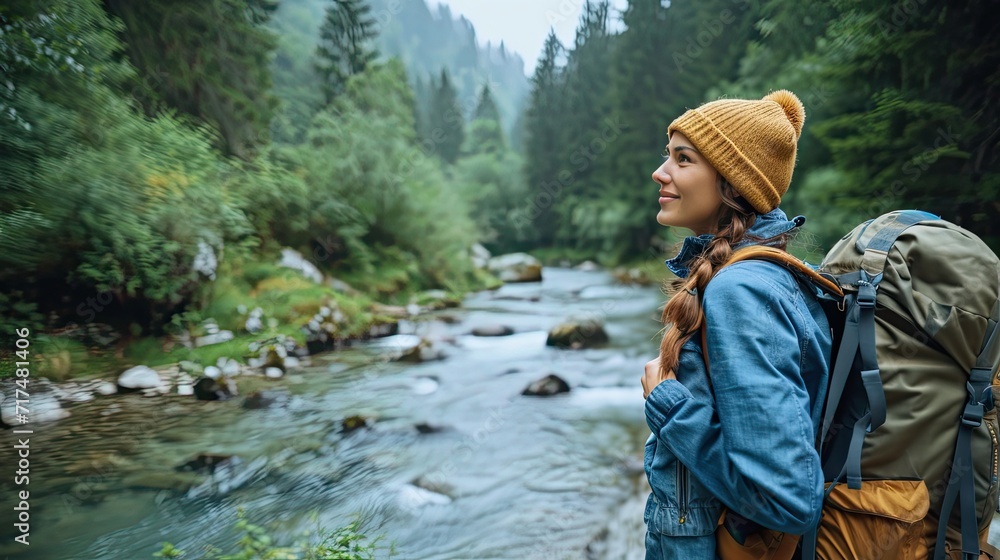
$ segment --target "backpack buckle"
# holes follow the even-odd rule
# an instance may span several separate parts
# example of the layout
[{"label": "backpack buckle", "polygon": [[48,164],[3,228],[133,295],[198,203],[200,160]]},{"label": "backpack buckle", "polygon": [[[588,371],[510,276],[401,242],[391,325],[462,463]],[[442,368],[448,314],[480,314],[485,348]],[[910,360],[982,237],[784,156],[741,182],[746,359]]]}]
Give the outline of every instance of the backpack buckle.
[{"label": "backpack buckle", "polygon": [[962,418],[962,424],[966,426],[977,427],[981,425],[984,414],[982,405],[978,403],[974,404],[971,403],[966,405]]},{"label": "backpack buckle", "polygon": [[870,283],[864,280],[861,280],[856,283],[859,288],[856,301],[858,306],[864,308],[874,308],[875,305],[877,286]]}]

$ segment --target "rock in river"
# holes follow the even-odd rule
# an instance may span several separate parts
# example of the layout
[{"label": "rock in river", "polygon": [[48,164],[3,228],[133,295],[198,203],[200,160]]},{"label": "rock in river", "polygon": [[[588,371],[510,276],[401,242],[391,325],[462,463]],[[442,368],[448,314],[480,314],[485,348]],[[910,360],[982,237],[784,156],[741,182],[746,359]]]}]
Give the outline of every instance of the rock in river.
[{"label": "rock in river", "polygon": [[568,383],[554,374],[550,374],[545,377],[535,381],[522,391],[522,395],[531,396],[548,396],[571,391]]}]

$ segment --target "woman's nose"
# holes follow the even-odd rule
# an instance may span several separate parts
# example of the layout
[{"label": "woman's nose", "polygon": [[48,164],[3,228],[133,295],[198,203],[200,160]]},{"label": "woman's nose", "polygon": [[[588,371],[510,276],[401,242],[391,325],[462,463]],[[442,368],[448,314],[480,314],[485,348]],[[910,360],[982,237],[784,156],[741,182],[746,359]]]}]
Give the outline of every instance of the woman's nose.
[{"label": "woman's nose", "polygon": [[670,183],[671,179],[670,175],[665,172],[662,166],[656,169],[652,174],[652,177],[655,182],[661,184]]}]

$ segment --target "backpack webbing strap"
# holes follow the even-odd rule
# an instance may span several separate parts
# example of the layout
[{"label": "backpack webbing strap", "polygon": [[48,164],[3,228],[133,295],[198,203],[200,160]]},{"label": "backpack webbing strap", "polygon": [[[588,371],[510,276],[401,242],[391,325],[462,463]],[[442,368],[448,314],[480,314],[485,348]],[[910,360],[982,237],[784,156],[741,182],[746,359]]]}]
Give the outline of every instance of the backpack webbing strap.
[{"label": "backpack webbing strap", "polygon": [[791,271],[795,275],[804,278],[821,289],[822,291],[840,298],[844,295],[841,287],[786,251],[773,247],[761,245],[753,245],[748,247],[736,250],[725,263],[716,270],[715,275],[725,267],[738,261],[753,259],[771,261],[783,266]]},{"label": "backpack webbing strap", "polygon": [[[856,249],[863,254],[860,267],[872,275],[878,275],[883,271],[888,253],[900,234],[908,228],[922,221],[939,219],[940,217],[931,213],[918,210],[904,210],[897,212],[891,213],[889,218],[882,222],[878,223],[878,228],[872,237],[867,239],[864,230],[855,243]],[[873,224],[869,223],[865,229]]]},{"label": "backpack webbing strap", "polygon": [[934,560],[945,560],[946,529],[957,498],[959,499],[961,526],[962,550],[964,556],[973,560],[979,557],[978,529],[975,501],[975,488],[971,442],[973,430],[981,425],[985,411],[993,408],[991,384],[996,361],[993,357],[1000,342],[996,319],[990,319],[981,349],[967,383],[968,401],[963,412],[948,482],[940,514],[937,538],[934,553]]}]

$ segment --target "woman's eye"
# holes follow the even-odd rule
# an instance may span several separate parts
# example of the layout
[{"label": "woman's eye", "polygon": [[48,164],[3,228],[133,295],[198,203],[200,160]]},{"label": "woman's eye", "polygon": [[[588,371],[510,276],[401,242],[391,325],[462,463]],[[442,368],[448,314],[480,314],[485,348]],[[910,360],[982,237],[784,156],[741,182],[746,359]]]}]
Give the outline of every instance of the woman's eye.
[{"label": "woman's eye", "polygon": [[679,161],[683,162],[686,161],[690,162],[691,161],[686,155],[682,154],[679,157]]}]

